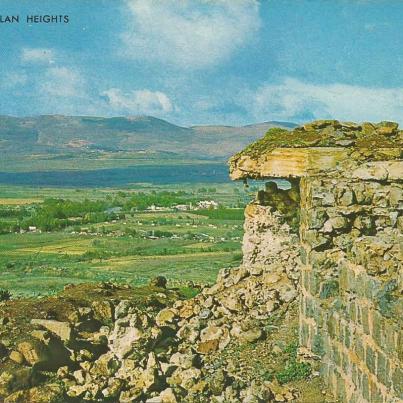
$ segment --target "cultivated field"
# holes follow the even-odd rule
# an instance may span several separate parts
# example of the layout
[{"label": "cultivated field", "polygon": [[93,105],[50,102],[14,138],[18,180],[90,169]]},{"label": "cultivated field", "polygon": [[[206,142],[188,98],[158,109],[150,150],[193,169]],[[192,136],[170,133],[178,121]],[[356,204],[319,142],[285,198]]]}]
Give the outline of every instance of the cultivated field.
[{"label": "cultivated field", "polygon": [[[182,288],[187,281],[198,283],[213,283],[219,268],[239,265],[241,258],[241,243],[243,232],[243,206],[250,198],[252,192],[244,190],[241,185],[228,183],[217,186],[198,184],[175,186],[149,186],[121,189],[68,189],[4,186],[0,188],[0,219],[2,231],[0,238],[0,288],[10,290],[15,296],[22,295],[27,296],[53,294],[69,283],[109,281],[127,282],[133,285],[146,284],[152,276],[163,275]],[[176,208],[155,206],[153,211],[144,205],[149,199],[166,204],[179,200],[192,206],[191,210],[180,211]],[[219,208],[194,210],[195,203],[201,200],[213,200],[219,203]]]}]

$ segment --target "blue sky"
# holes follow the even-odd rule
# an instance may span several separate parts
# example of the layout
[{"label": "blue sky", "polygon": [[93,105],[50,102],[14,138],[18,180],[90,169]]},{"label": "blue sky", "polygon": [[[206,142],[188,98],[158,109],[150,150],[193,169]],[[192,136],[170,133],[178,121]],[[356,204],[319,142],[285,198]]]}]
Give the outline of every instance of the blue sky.
[{"label": "blue sky", "polygon": [[[0,16],[20,14],[20,24],[0,24],[0,113],[19,116],[42,114],[69,114],[110,116],[153,115],[181,125],[204,124],[222,124],[237,125],[272,120],[300,122],[324,118],[360,121],[394,120],[403,123],[403,0],[246,0],[79,0],[0,0]],[[26,24],[24,20],[26,15],[69,14],[69,24]]]}]

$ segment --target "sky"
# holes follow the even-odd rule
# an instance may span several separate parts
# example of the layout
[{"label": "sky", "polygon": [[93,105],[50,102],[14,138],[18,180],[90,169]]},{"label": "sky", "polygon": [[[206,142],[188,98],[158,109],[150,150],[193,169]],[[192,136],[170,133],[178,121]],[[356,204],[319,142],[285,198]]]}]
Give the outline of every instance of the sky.
[{"label": "sky", "polygon": [[[315,119],[335,119],[351,121],[372,121],[391,120],[403,123],[403,0],[94,0],[0,0],[0,14],[3,21],[7,15],[20,15],[20,23],[0,23],[0,115],[29,116],[44,114],[111,116],[151,115],[180,125],[211,124],[242,125],[273,120],[299,123]],[[69,15],[69,23],[26,23],[26,15]]]}]

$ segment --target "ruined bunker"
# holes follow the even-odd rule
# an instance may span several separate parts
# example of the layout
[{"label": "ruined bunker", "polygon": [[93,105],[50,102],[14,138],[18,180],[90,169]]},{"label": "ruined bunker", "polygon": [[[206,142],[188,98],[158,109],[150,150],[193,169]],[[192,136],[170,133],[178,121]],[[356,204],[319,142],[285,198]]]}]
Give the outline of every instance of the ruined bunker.
[{"label": "ruined bunker", "polygon": [[244,248],[244,264],[248,266],[258,264],[272,265],[274,255],[278,265],[289,264],[289,260],[282,262],[282,254],[271,253],[278,248],[275,242],[286,243],[283,233],[277,237],[282,228],[269,225],[274,216],[296,230],[289,232],[288,244],[293,247],[298,244],[299,255],[294,268],[298,282],[300,344],[321,362],[321,372],[334,395],[343,402],[396,402],[403,398],[402,348],[402,278],[403,178],[402,142],[403,134],[396,123],[388,122],[359,124],[327,120],[309,123],[290,132],[282,129],[271,129],[264,137],[230,159],[231,178],[236,180],[284,178],[291,181],[293,187],[288,191],[277,190],[270,183],[246,209]]}]

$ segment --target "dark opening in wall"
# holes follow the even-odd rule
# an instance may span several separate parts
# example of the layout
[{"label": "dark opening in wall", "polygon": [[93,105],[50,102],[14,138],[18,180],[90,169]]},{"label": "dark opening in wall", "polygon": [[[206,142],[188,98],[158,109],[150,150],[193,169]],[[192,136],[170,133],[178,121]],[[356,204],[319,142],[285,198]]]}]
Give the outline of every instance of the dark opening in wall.
[{"label": "dark opening in wall", "polygon": [[300,194],[299,179],[280,180],[273,180],[269,179],[264,182],[264,188],[260,188],[257,192],[255,201],[260,205],[272,207],[274,211],[278,211],[284,218],[291,228],[293,232],[298,233],[300,218]]}]

